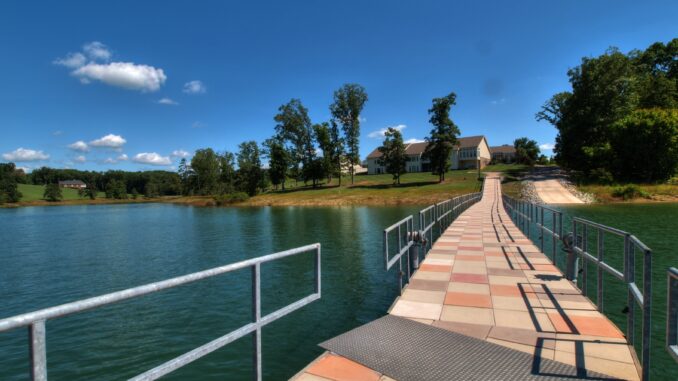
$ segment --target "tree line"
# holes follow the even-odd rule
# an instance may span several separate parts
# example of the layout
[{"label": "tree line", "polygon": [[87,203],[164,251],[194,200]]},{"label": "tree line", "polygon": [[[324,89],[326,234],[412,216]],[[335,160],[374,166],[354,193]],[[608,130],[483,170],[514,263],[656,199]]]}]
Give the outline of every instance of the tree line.
[{"label": "tree line", "polygon": [[667,43],[656,42],[644,50],[634,50],[625,55],[616,48],[611,48],[599,57],[583,57],[580,65],[567,71],[572,90],[555,94],[536,115],[537,120],[546,120],[559,130],[554,151],[556,160],[559,164],[579,174],[585,179],[601,182],[655,182],[664,181],[676,175],[678,168],[678,38]]},{"label": "tree line", "polygon": [[[275,123],[273,136],[265,140],[260,147],[254,140],[241,143],[237,153],[225,152],[219,153],[210,148],[198,149],[190,161],[182,159],[178,170],[183,193],[187,195],[212,195],[242,193],[252,196],[269,187],[285,190],[287,181],[310,183],[314,187],[318,186],[323,179],[330,183],[336,176],[341,186],[341,174],[344,169],[351,175],[351,184],[354,180],[354,168],[360,163],[359,150],[360,124],[360,115],[368,98],[365,88],[358,84],[346,84],[334,92],[333,102],[329,107],[332,117],[329,121],[317,123],[312,122],[307,109],[299,99],[292,99],[278,108],[278,112],[273,119]],[[268,160],[268,168],[262,168],[262,160]]]}]

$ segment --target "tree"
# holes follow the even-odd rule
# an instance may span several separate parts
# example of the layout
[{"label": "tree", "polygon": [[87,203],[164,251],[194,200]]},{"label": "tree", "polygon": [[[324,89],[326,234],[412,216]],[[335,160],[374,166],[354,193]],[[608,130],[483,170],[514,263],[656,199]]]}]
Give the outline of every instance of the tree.
[{"label": "tree", "polygon": [[235,166],[235,155],[230,152],[223,152],[219,157],[219,178],[221,193],[231,193],[235,188],[236,173]]},{"label": "tree", "polygon": [[335,122],[330,123],[325,122],[313,126],[316,139],[319,147],[323,152],[323,156],[321,160],[321,169],[327,178],[328,185],[331,182],[334,176],[339,176],[339,185],[341,185],[341,178],[340,157],[342,150],[342,143],[338,131],[338,127]]},{"label": "tree", "polygon": [[280,141],[288,143],[287,149],[291,160],[292,170],[292,174],[296,181],[300,176],[307,180],[308,178],[308,170],[304,172],[303,168],[309,166],[315,159],[315,149],[313,145],[313,131],[311,121],[308,112],[299,99],[292,99],[286,104],[279,107],[279,113],[273,118],[277,123],[275,127],[277,137]]},{"label": "tree", "polygon": [[611,169],[614,178],[623,181],[633,181],[652,182],[668,180],[678,172],[678,109],[672,109],[668,110],[656,109],[638,110],[616,123],[611,141],[611,148],[615,155],[614,164]]},{"label": "tree", "polygon": [[97,190],[96,186],[92,183],[86,185],[86,188],[83,189],[83,197],[87,197],[91,200],[95,200],[97,196]]},{"label": "tree", "polygon": [[43,197],[46,201],[50,202],[54,202],[61,201],[63,198],[62,192],[60,186],[56,183],[50,183],[45,186],[45,191],[44,189]]},{"label": "tree", "polygon": [[364,88],[360,85],[356,84],[346,84],[334,92],[334,101],[330,108],[333,118],[341,124],[344,134],[344,141],[346,145],[346,157],[350,165],[349,169],[351,176],[351,184],[354,184],[354,178],[355,166],[360,163],[359,150],[360,124],[360,114],[368,98]]},{"label": "tree", "polygon": [[218,193],[220,170],[220,160],[215,151],[210,148],[205,149],[197,149],[191,161],[190,166],[195,176],[195,188],[197,194],[204,195],[210,195]]},{"label": "tree", "polygon": [[106,198],[113,199],[127,199],[127,190],[125,182],[122,180],[112,179],[106,184],[105,190]]},{"label": "tree", "polygon": [[[149,198],[155,198],[160,196],[160,188],[158,183],[154,181],[149,181],[146,185],[144,189],[144,197]],[[133,198],[137,198],[136,197],[133,191]]]},{"label": "tree", "polygon": [[259,189],[263,187],[264,175],[261,165],[259,147],[255,141],[248,141],[240,144],[237,156],[238,168],[237,174],[238,182],[237,180],[238,190],[246,192],[251,196],[256,195]]},{"label": "tree", "polygon": [[181,192],[183,195],[187,195],[191,193],[193,187],[192,180],[194,173],[190,165],[185,158],[181,158],[178,168],[178,174],[180,179],[181,185]]},{"label": "tree", "polygon": [[534,165],[538,158],[540,153],[540,150],[536,141],[528,139],[527,137],[523,137],[515,140],[514,143],[514,147],[516,151],[516,162],[529,165]]},{"label": "tree", "polygon": [[285,185],[288,169],[291,164],[291,159],[289,153],[285,148],[284,143],[279,136],[274,136],[274,137],[266,140],[263,144],[263,149],[262,151],[263,155],[267,157],[269,162],[269,177],[271,182],[277,190],[278,185],[281,185],[283,191],[285,189]]},{"label": "tree", "polygon": [[0,204],[7,202],[13,203],[17,202],[21,199],[22,195],[18,190],[17,178],[20,170],[17,170],[14,163],[0,163]]},{"label": "tree", "polygon": [[428,144],[423,155],[430,160],[431,164],[432,173],[439,175],[439,183],[445,180],[445,174],[449,169],[451,164],[450,159],[454,148],[457,143],[457,137],[459,134],[459,129],[450,118],[450,110],[452,106],[456,104],[456,94],[452,92],[448,95],[441,98],[434,98],[432,107],[427,111],[431,116],[429,122],[434,126],[426,140]]},{"label": "tree", "polygon": [[392,174],[394,183],[400,184],[400,178],[402,174],[406,173],[406,165],[408,160],[402,135],[399,130],[389,127],[385,133],[385,139],[382,146],[378,148],[382,155],[380,159],[381,163],[386,168],[386,172]]}]

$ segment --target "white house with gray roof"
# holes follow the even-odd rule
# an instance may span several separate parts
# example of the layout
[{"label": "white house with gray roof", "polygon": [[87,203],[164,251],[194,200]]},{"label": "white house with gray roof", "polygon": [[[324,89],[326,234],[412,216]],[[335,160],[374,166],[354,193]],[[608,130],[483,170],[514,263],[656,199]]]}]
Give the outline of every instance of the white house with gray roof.
[{"label": "white house with gray roof", "polygon": [[[451,155],[451,169],[477,169],[479,164],[481,169],[487,165],[491,159],[490,149],[486,137],[482,136],[461,137],[457,139],[458,143]],[[406,144],[406,152],[409,157],[406,168],[407,172],[427,172],[431,170],[429,160],[423,157],[424,152],[428,144],[427,142]],[[367,156],[367,160],[368,174],[379,174],[386,173],[385,167],[381,162],[382,153],[377,148]]]}]

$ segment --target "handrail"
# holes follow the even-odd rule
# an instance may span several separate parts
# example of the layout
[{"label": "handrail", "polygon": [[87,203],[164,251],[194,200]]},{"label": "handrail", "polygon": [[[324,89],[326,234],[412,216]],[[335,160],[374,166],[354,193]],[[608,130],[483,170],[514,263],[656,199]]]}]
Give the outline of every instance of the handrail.
[{"label": "handrail", "polygon": [[[135,377],[131,380],[155,380],[216,350],[248,334],[253,333],[255,358],[254,379],[261,380],[262,374],[261,331],[264,326],[312,302],[321,298],[321,245],[317,243],[300,247],[198,272],[128,289],[47,308],[6,318],[0,320],[0,333],[23,327],[29,327],[29,342],[31,361],[31,372],[32,380],[47,381],[46,337],[46,321],[85,311],[129,299],[134,298],[217,276],[223,274],[250,267],[252,272],[252,311],[254,321],[214,340]],[[310,251],[315,252],[314,261],[315,284],[313,293],[271,313],[261,317],[261,264]]]},{"label": "handrail", "polygon": [[[604,272],[625,283],[627,287],[627,301],[628,305],[626,337],[629,343],[635,347],[635,303],[642,307],[642,344],[641,351],[642,379],[648,381],[650,366],[651,306],[651,278],[652,250],[636,237],[622,230],[578,217],[572,217],[572,236],[571,251],[581,259],[579,265],[574,265],[574,273],[581,272],[581,287],[574,281],[575,286],[579,287],[583,295],[588,297],[588,267],[585,263],[593,263],[597,270],[596,300],[595,304],[599,311],[604,313]],[[557,266],[557,258],[556,241],[566,244],[562,221],[563,213],[542,205],[516,199],[503,195],[505,208],[518,227],[531,239],[531,225],[535,224],[539,232],[538,240],[544,253],[544,234],[552,236],[552,263]],[[623,238],[624,267],[622,272],[605,261],[606,246],[604,236],[607,233]],[[635,279],[636,273],[635,257],[636,249],[643,253],[643,278],[642,291],[638,286]],[[596,231],[596,248],[595,255],[589,251],[589,231]],[[544,213],[551,213],[552,229],[545,227]],[[676,348],[669,345],[670,350]]]},{"label": "handrail", "polygon": [[674,360],[678,362],[678,268],[672,267],[667,270],[667,313],[666,322],[667,326],[666,331],[666,348],[667,350]]},{"label": "handrail", "polygon": [[[408,281],[412,273],[412,250],[416,249],[415,255],[418,261],[419,249],[421,245],[425,256],[435,239],[434,231],[437,226],[439,237],[453,220],[467,208],[482,197],[482,193],[478,192],[460,196],[431,205],[419,211],[418,230],[415,229],[413,216],[408,216],[386,228],[383,233],[383,243],[385,270],[389,271],[397,262],[399,267],[399,281],[400,291],[402,291],[404,274]],[[397,238],[397,251],[392,254],[389,242]],[[407,273],[403,271],[402,258],[407,259]]]}]

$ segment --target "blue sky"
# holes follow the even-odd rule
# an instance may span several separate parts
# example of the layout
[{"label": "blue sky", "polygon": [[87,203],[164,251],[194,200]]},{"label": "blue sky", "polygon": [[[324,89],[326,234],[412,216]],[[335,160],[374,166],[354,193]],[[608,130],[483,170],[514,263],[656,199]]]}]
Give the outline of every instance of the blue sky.
[{"label": "blue sky", "polygon": [[433,98],[455,91],[459,102],[451,114],[464,136],[484,134],[492,145],[512,142],[516,137],[528,136],[543,144],[552,144],[557,133],[549,124],[536,122],[533,116],[551,95],[568,88],[566,70],[578,64],[582,56],[602,54],[608,46],[616,46],[625,51],[678,37],[678,2],[582,1],[550,2],[352,1],[257,2],[177,1],[56,2],[4,1],[0,4],[0,74],[0,156],[27,168],[47,166],[100,170],[113,169],[139,170],[173,168],[181,157],[203,147],[234,151],[242,140],[262,141],[273,133],[276,108],[293,98],[301,98],[315,123],[328,120],[333,91],[344,83],[357,82],[365,87],[370,98],[364,109],[360,152],[363,157],[382,142],[378,132],[389,126],[402,126],[405,139],[423,139],[430,129],[427,112]]}]

